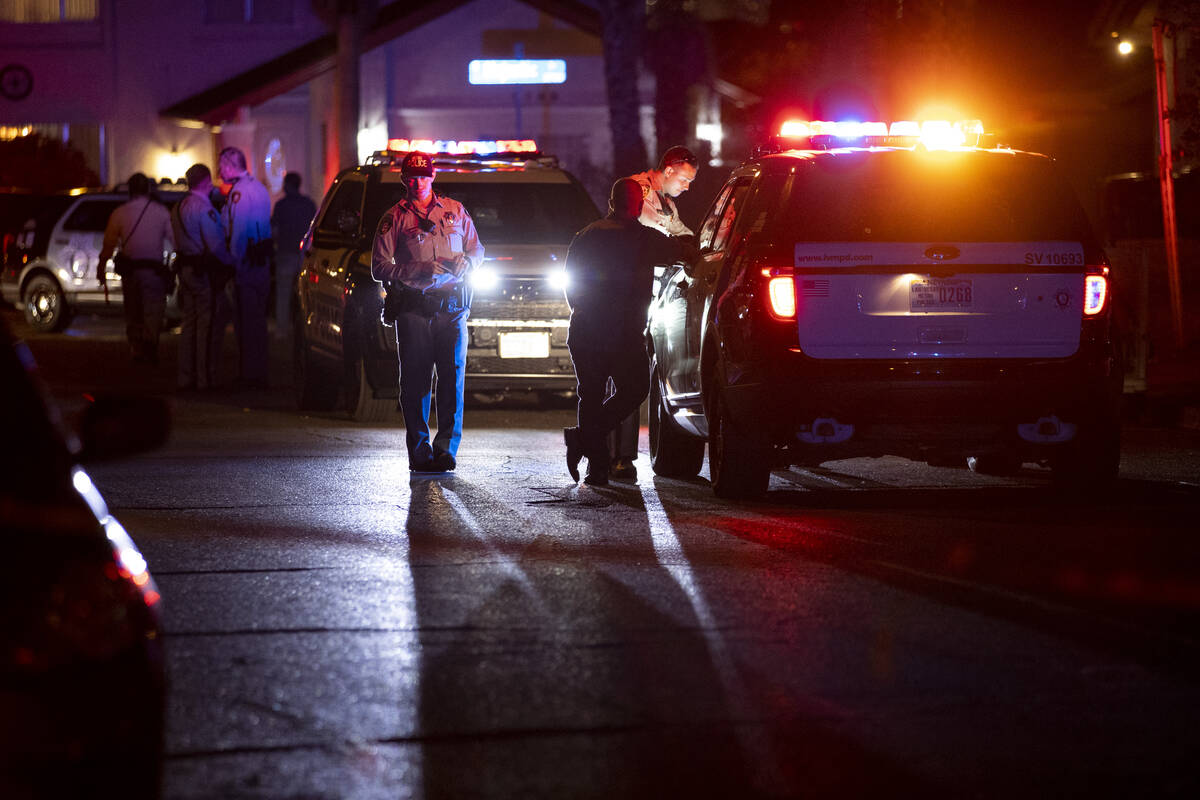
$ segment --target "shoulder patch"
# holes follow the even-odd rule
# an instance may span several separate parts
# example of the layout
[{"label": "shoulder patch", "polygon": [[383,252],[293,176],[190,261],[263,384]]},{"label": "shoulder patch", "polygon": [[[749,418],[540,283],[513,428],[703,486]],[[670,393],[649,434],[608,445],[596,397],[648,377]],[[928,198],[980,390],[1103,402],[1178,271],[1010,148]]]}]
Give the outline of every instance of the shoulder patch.
[{"label": "shoulder patch", "polygon": [[385,234],[389,232],[392,226],[392,218],[390,214],[389,215],[385,215],[381,222],[379,230],[379,234]]},{"label": "shoulder patch", "polygon": [[644,183],[638,182],[642,190],[643,200],[649,196],[651,190],[649,184],[650,183]]},{"label": "shoulder patch", "polygon": [[239,202],[241,198],[241,192],[236,190],[231,193],[230,201],[235,204]]}]

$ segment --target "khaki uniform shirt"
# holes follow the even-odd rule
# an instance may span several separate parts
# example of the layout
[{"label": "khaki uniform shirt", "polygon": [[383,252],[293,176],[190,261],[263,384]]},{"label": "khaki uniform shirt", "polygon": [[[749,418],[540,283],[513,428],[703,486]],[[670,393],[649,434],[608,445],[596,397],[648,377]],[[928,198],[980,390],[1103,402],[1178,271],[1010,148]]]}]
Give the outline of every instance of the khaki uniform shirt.
[{"label": "khaki uniform shirt", "polygon": [[209,253],[225,264],[233,264],[233,258],[227,249],[225,231],[220,217],[206,194],[199,191],[190,191],[178,205],[176,211],[176,233],[177,251],[180,255],[197,256]]},{"label": "khaki uniform shirt", "polygon": [[662,191],[663,180],[662,173],[654,170],[629,176],[641,185],[643,193],[643,207],[639,220],[642,224],[655,229],[670,236],[693,235],[692,231],[680,220],[678,211],[672,199]]},{"label": "khaki uniform shirt", "polygon": [[[479,266],[484,260],[484,249],[478,238],[474,224],[466,209],[456,200],[435,194],[427,215],[419,210],[406,199],[395,205],[381,217],[374,241],[371,272],[374,280],[397,282],[417,291],[451,288],[460,283],[467,272]],[[422,230],[421,221],[428,219],[429,231]]]},{"label": "khaki uniform shirt", "polygon": [[132,259],[165,263],[165,255],[174,249],[175,243],[169,212],[163,205],[148,197],[138,197],[130,200],[113,211],[108,220],[98,263],[103,266],[118,248],[123,255]]}]

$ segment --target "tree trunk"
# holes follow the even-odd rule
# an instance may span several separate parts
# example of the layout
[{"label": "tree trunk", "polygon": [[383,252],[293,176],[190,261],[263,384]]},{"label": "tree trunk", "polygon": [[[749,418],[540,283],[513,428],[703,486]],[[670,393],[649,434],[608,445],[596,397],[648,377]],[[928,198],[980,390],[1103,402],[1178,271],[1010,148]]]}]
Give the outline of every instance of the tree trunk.
[{"label": "tree trunk", "polygon": [[625,176],[645,170],[647,165],[646,150],[640,128],[640,101],[638,93],[638,68],[644,16],[644,3],[625,0],[601,0],[600,7],[603,23],[603,40],[607,94],[609,106],[609,121],[613,150],[613,169],[616,177]]}]

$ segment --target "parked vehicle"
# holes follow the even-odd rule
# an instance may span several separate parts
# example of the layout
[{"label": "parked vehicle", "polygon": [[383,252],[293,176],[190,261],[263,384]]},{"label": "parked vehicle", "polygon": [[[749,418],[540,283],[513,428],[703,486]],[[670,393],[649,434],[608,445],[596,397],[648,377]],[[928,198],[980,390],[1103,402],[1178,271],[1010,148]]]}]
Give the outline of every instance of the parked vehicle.
[{"label": "parked vehicle", "polygon": [[[648,341],[653,367],[650,430],[652,464],[659,475],[690,476],[701,470],[706,440],[712,487],[722,497],[749,497],[765,492],[772,467],[891,453],[941,464],[965,458],[980,472],[1009,473],[1028,461],[1046,463],[1061,481],[1099,484],[1116,479],[1119,460],[1121,375],[1110,339],[1109,264],[1070,188],[1048,157],[998,147],[930,142],[916,134],[891,135],[887,126],[877,122],[871,135],[809,133],[779,142],[734,171],[701,224],[697,263],[666,272],[650,312]],[[944,123],[941,132],[972,130]]]},{"label": "parked vehicle", "polygon": [[[436,155],[435,191],[461,201],[471,215],[486,252],[484,265],[471,276],[474,295],[469,322],[466,380],[467,392],[531,391],[560,394],[574,390],[574,374],[566,342],[570,310],[564,298],[566,250],[574,233],[600,216],[583,187],[551,157],[534,152],[483,155]],[[294,333],[297,399],[301,408],[330,410],[341,398],[354,420],[381,420],[395,413],[398,395],[398,371],[394,331],[380,321],[384,289],[369,276],[374,232],[383,213],[405,196],[399,168],[405,152],[387,151],[373,155],[368,164],[342,172],[327,192],[303,245],[305,262],[298,280]]]}]

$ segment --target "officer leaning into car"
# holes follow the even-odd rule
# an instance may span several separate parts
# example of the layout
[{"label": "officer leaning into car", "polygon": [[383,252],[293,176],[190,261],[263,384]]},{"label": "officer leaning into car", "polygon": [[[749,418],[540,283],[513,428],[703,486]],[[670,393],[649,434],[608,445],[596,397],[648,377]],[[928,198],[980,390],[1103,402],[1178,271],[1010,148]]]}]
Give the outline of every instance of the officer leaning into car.
[{"label": "officer leaning into car", "polygon": [[210,357],[214,366],[219,364],[225,329],[231,310],[239,347],[239,385],[243,388],[263,388],[267,385],[268,356],[267,307],[270,284],[270,263],[274,248],[271,236],[271,205],[269,192],[248,170],[244,153],[236,147],[225,147],[218,156],[218,169],[221,179],[232,186],[221,213],[226,235],[227,248],[234,258],[235,272],[233,278],[234,301],[231,308],[225,288],[216,296]]},{"label": "officer leaning into car", "polygon": [[[578,426],[564,429],[568,471],[577,482],[579,461],[588,457],[587,484],[607,486],[611,462],[606,436],[645,400],[649,389],[649,365],[644,336],[655,266],[685,258],[689,249],[679,237],[668,237],[637,222],[644,203],[640,185],[629,177],[613,183],[608,215],[577,233],[569,247],[566,264],[568,278],[567,299],[572,311],[568,331],[568,344],[577,380]],[[607,384],[611,380],[614,390],[610,395]]]},{"label": "officer leaning into car", "polygon": [[[402,176],[408,196],[381,217],[374,240],[371,275],[388,290],[383,317],[395,326],[400,372],[400,403],[405,422],[409,466],[412,471],[446,472],[454,470],[462,431],[467,334],[470,294],[466,275],[483,262],[484,252],[471,218],[461,203],[433,192],[435,169],[430,155],[411,151],[402,161]],[[435,369],[438,378],[436,404],[438,429],[431,443],[429,425],[431,385]]]},{"label": "officer leaning into car", "polygon": [[210,169],[205,164],[194,164],[184,173],[190,191],[172,210],[172,219],[177,247],[176,265],[179,282],[179,298],[182,316],[178,356],[177,386],[182,390],[206,390],[210,385],[210,366],[209,349],[213,308],[214,284],[223,289],[227,276],[232,273],[234,260],[227,248],[224,226],[210,199],[210,193],[213,187]]},{"label": "officer leaning into car", "polygon": [[[671,237],[684,237],[687,243],[694,244],[694,234],[681,220],[673,199],[687,192],[697,173],[699,160],[688,148],[678,145],[667,149],[660,159],[658,168],[629,176],[640,185],[644,197],[639,221],[645,226],[659,231]],[[636,478],[636,469],[633,462],[637,458],[640,417],[640,409],[635,409],[609,436],[609,447],[612,458],[611,475],[615,478]]]},{"label": "officer leaning into car", "polygon": [[105,285],[105,266],[111,256],[122,281],[123,303],[128,341],[134,362],[158,364],[158,348],[171,276],[163,257],[174,248],[174,239],[168,210],[151,197],[151,181],[143,173],[134,173],[127,182],[130,200],[113,211],[107,222],[97,266],[97,276],[101,285]]}]

